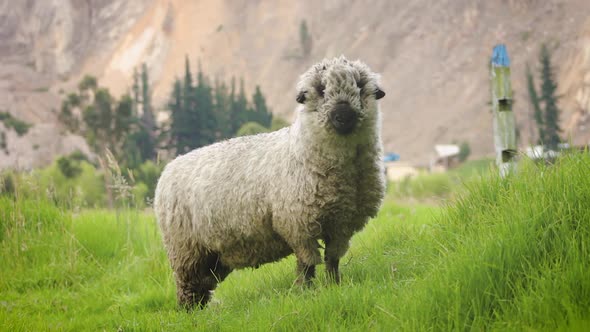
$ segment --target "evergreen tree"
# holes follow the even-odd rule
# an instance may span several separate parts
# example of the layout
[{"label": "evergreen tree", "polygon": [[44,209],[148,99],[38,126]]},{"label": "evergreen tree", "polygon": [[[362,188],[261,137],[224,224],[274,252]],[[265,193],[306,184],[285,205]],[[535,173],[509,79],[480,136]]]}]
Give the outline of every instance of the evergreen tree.
[{"label": "evergreen tree", "polygon": [[216,78],[215,85],[213,94],[214,104],[214,111],[216,120],[217,128],[216,136],[217,140],[231,137],[231,130],[229,122],[229,114],[230,98],[227,86],[222,81],[221,83]]},{"label": "evergreen tree", "polygon": [[135,117],[133,113],[133,100],[130,96],[126,94],[119,99],[114,116],[114,126],[112,134],[114,141],[118,142],[125,138],[128,135],[135,120]]},{"label": "evergreen tree", "polygon": [[108,89],[100,87],[96,91],[94,98],[93,109],[94,122],[87,122],[88,125],[92,130],[96,140],[95,144],[99,154],[105,153],[105,149],[108,148],[116,154],[116,151],[113,147],[114,143],[113,130],[113,122],[114,118],[113,109],[113,98],[108,90]]},{"label": "evergreen tree", "polygon": [[240,127],[239,124],[239,117],[238,112],[236,105],[237,104],[236,99],[236,88],[235,77],[232,76],[230,84],[229,107],[228,117],[229,131],[229,135],[230,137],[234,135]]},{"label": "evergreen tree", "polygon": [[151,101],[151,90],[149,86],[149,79],[147,67],[145,63],[142,66],[141,78],[142,96],[142,114],[141,118],[142,124],[148,131],[151,136],[155,137],[156,124],[152,106]]},{"label": "evergreen tree", "polygon": [[540,57],[541,67],[541,77],[542,81],[541,92],[541,100],[544,105],[544,135],[545,133],[544,143],[554,150],[560,142],[560,134],[561,130],[559,124],[559,119],[560,111],[557,106],[557,101],[558,97],[556,95],[557,87],[557,83],[555,82],[553,70],[551,66],[551,55],[546,45],[542,45]]},{"label": "evergreen tree", "polygon": [[302,20],[300,24],[300,32],[299,30],[301,48],[302,50],[302,54],[304,57],[308,57],[311,53],[312,47],[313,41],[312,43],[312,38],[309,32],[306,20]]},{"label": "evergreen tree", "polygon": [[213,88],[199,63],[196,75],[192,77],[190,69],[190,63],[187,56],[185,62],[184,79],[176,79],[167,107],[170,113],[169,129],[165,132],[168,139],[168,147],[175,149],[178,155],[212,143],[218,140],[235,136],[240,128],[249,121],[253,121],[268,129],[272,124],[272,116],[260,87],[256,87],[250,109],[246,94],[243,80],[240,80],[239,89],[236,89],[236,80],[232,78],[229,90],[225,83],[216,80]]},{"label": "evergreen tree", "polygon": [[527,64],[526,71],[527,85],[530,101],[533,108],[534,114],[534,119],[538,129],[538,144],[543,144],[545,137],[544,126],[543,113],[540,105],[540,101],[535,87],[534,80],[532,73],[528,65]]},{"label": "evergreen tree", "polygon": [[140,98],[139,74],[136,67],[135,69],[134,67],[133,78],[132,90],[133,106],[133,114],[137,116],[139,113],[139,105],[141,101]]},{"label": "evergreen tree", "polygon": [[266,128],[270,128],[272,120],[272,114],[269,110],[266,104],[265,98],[262,93],[260,87],[261,86],[256,85],[255,92],[252,98],[253,107],[252,111],[254,116],[247,120],[257,122]]},{"label": "evergreen tree", "polygon": [[188,143],[187,143],[189,132],[187,132],[187,124],[189,121],[184,102],[185,101],[184,94],[185,94],[184,90],[185,88],[180,80],[178,78],[174,84],[173,90],[168,104],[168,108],[170,112],[171,123],[170,128],[170,135],[171,142],[177,154],[182,154],[188,151]]},{"label": "evergreen tree", "polygon": [[216,120],[214,112],[212,92],[199,62],[197,77],[197,83],[194,96],[195,100],[195,106],[199,121],[196,134],[196,138],[197,138],[195,147],[199,147],[213,143],[216,139],[215,135],[216,129]]},{"label": "evergreen tree", "polygon": [[142,65],[141,79],[142,101],[142,114],[138,129],[137,127],[138,134],[135,135],[136,140],[140,153],[140,158],[142,162],[148,160],[153,160],[156,155],[156,148],[157,126],[151,102],[151,90],[149,86],[149,78],[146,63]]},{"label": "evergreen tree", "polygon": [[190,62],[187,55],[185,58],[185,71],[183,81],[176,80],[168,106],[171,113],[171,119],[170,138],[177,154],[183,154],[188,152],[196,147],[198,127],[200,122],[199,115],[196,109],[195,100],[195,88],[193,82],[192,74],[190,68]]},{"label": "evergreen tree", "polygon": [[232,93],[231,91],[232,101],[230,115],[230,121],[232,130],[231,132],[233,137],[237,132],[243,124],[247,122],[248,103],[245,92],[243,79],[240,80],[240,85],[239,92],[237,96],[235,94],[235,79],[232,78]]}]

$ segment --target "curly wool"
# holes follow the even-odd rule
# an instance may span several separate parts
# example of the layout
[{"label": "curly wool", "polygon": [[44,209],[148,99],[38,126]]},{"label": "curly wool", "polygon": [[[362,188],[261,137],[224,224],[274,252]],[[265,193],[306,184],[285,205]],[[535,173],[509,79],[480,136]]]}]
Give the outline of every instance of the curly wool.
[{"label": "curly wool", "polygon": [[[176,276],[180,303],[186,295],[181,288],[195,287],[205,279],[198,267],[204,256],[214,254],[215,268],[222,266],[226,275],[233,269],[253,267],[278,260],[294,252],[301,264],[312,266],[323,262],[318,247],[318,240],[331,241],[324,254],[339,258],[347,251],[349,238],[367,223],[369,218],[376,215],[383,199],[385,184],[381,158],[380,115],[374,93],[378,86],[378,77],[359,61],[352,62],[342,57],[323,61],[301,76],[297,91],[305,96],[305,105],[298,108],[296,121],[289,127],[270,133],[235,138],[198,149],[178,157],[167,165],[158,183],[155,199],[155,210],[163,235],[164,242]],[[333,128],[328,117],[331,109],[337,102],[348,102],[358,114],[359,119],[354,131],[347,136],[339,135]],[[212,281],[206,288],[212,289],[216,283]]]}]

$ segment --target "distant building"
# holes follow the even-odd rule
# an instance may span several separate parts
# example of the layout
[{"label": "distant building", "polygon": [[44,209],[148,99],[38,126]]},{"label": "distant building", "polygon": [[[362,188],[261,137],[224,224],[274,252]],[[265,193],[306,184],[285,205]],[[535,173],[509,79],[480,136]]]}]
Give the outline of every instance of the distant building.
[{"label": "distant building", "polygon": [[434,146],[435,151],[436,155],[431,161],[430,170],[432,172],[443,172],[458,165],[459,163],[459,157],[460,147],[455,144],[439,144]]}]

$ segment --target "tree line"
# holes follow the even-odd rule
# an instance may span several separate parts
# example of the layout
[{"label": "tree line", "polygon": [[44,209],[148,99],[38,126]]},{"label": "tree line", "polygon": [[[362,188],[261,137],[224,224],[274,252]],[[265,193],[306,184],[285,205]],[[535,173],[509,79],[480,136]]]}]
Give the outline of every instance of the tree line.
[{"label": "tree line", "polygon": [[77,86],[77,90],[69,93],[62,102],[59,118],[60,122],[69,130],[84,137],[95,154],[102,155],[108,148],[123,166],[133,169],[149,160],[155,161],[158,150],[166,150],[175,156],[215,142],[242,134],[249,134],[266,131],[287,125],[283,121],[274,118],[266,103],[266,99],[258,85],[250,99],[246,95],[243,78],[239,80],[239,87],[233,77],[229,84],[218,79],[212,81],[204,72],[199,64],[196,73],[192,72],[188,57],[186,57],[183,77],[174,80],[168,101],[162,111],[168,113],[168,120],[158,124],[151,99],[152,93],[148,68],[144,63],[139,71],[134,70],[133,83],[129,92],[117,99],[109,92],[108,88],[100,86],[96,78],[91,76],[85,76]]},{"label": "tree line", "polygon": [[185,58],[184,78],[177,78],[174,83],[167,107],[171,119],[163,131],[167,139],[165,147],[179,154],[185,153],[193,149],[210,144],[217,141],[233,137],[237,135],[241,127],[248,123],[255,123],[264,128],[270,128],[273,116],[258,85],[249,102],[245,92],[243,79],[240,80],[239,87],[236,87],[236,80],[232,77],[229,88],[225,82],[220,82],[217,78],[212,85],[210,80],[199,65],[196,75],[192,74],[188,58]]}]

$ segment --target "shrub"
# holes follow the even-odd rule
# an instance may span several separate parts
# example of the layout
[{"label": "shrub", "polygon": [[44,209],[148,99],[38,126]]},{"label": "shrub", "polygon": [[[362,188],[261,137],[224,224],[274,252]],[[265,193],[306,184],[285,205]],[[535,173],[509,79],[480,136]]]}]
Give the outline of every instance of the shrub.
[{"label": "shrub", "polygon": [[147,201],[151,201],[153,199],[156,186],[160,175],[163,169],[163,165],[158,165],[153,162],[148,160],[142,164],[136,169],[132,170],[135,181],[135,187],[133,191],[136,201],[140,207]]},{"label": "shrub", "polygon": [[242,136],[253,135],[261,133],[264,133],[269,131],[269,129],[256,122],[245,122],[247,123],[243,124],[237,132],[236,136]]},{"label": "shrub", "polygon": [[21,136],[27,133],[29,129],[32,125],[25,122],[21,120],[14,118],[10,113],[6,112],[0,112],[0,121],[3,121],[5,126],[8,128],[11,128],[15,130],[19,136]]},{"label": "shrub", "polygon": [[103,177],[95,167],[86,161],[75,162],[70,158],[66,158],[67,162],[75,164],[75,176],[71,177],[66,176],[59,164],[59,160],[47,168],[35,171],[33,175],[33,181],[38,183],[41,188],[46,188],[47,194],[53,198],[55,202],[66,207],[74,207],[78,206],[91,207],[103,206],[105,201],[105,187]]},{"label": "shrub", "polygon": [[275,131],[288,126],[291,125],[286,120],[282,118],[274,115],[271,121],[271,131]]},{"label": "shrub", "polygon": [[460,148],[458,157],[460,162],[462,162],[466,161],[469,156],[471,152],[470,146],[468,142],[464,142],[460,144]]},{"label": "shrub", "polygon": [[16,190],[14,174],[11,172],[6,171],[1,173],[0,174],[0,196],[5,195],[10,196],[14,196]]}]

